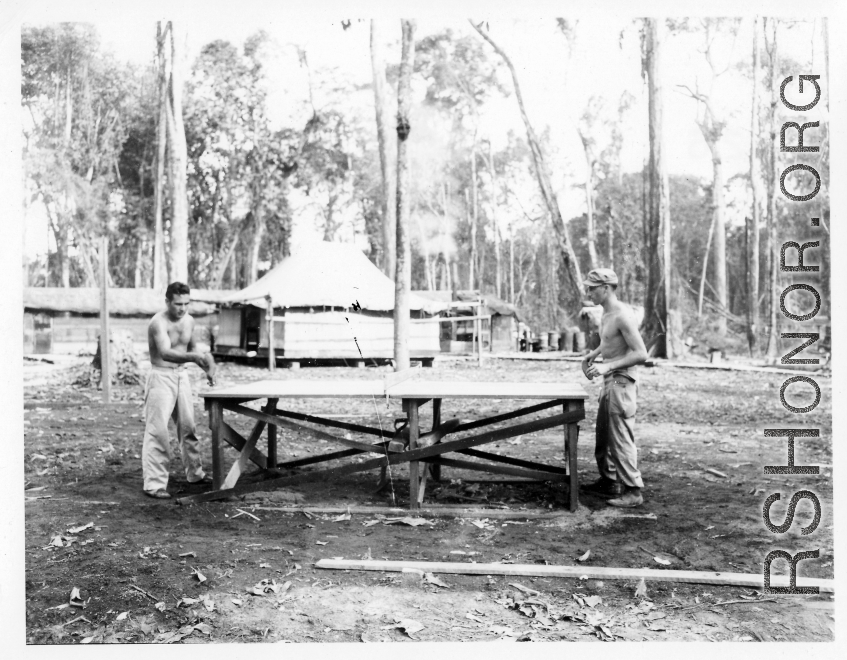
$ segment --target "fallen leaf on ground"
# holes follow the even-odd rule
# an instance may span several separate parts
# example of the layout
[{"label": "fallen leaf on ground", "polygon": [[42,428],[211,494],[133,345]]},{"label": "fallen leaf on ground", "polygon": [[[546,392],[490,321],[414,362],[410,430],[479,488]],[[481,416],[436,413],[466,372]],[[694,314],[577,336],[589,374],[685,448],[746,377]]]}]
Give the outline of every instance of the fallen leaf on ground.
[{"label": "fallen leaf on ground", "polygon": [[344,521],[351,520],[351,514],[349,513],[344,513],[332,519],[333,522],[339,522]]},{"label": "fallen leaf on ground", "polygon": [[401,629],[404,632],[411,637],[414,634],[425,628],[425,626],[419,622],[411,619],[403,619],[401,620],[395,619],[396,623],[394,627]]},{"label": "fallen leaf on ground", "polygon": [[[247,589],[248,592],[257,595],[264,595],[269,592],[278,593],[282,585],[277,584],[274,579],[264,579],[252,587]],[[290,585],[290,582],[285,584]]]},{"label": "fallen leaf on ground", "polygon": [[328,543],[329,542],[323,541],[316,541],[316,545],[327,545]]},{"label": "fallen leaf on ground", "polygon": [[591,554],[591,550],[589,549],[581,556],[576,561],[583,562],[587,560],[588,560]]},{"label": "fallen leaf on ground", "polygon": [[199,571],[195,568],[192,567],[192,575],[196,576],[197,580],[201,583],[205,582],[207,578]]},{"label": "fallen leaf on ground", "polygon": [[79,589],[77,587],[73,587],[70,594],[69,599],[69,606],[83,608],[86,607],[80,595]]},{"label": "fallen leaf on ground", "polygon": [[584,601],[587,606],[593,608],[602,603],[602,598],[598,595],[593,595],[584,598]]},{"label": "fallen leaf on ground", "polygon": [[647,597],[647,589],[645,581],[643,577],[639,582],[636,588],[635,593],[635,597],[642,598]]},{"label": "fallen leaf on ground", "polygon": [[196,604],[201,601],[198,599],[188,597],[184,597],[178,602],[178,607],[187,607]]},{"label": "fallen leaf on ground", "polygon": [[189,551],[191,552],[187,552],[179,554],[178,557],[182,558],[187,557],[195,557],[196,559],[197,554],[193,551]]},{"label": "fallen leaf on ground", "polygon": [[520,591],[527,594],[536,595],[540,594],[540,592],[536,590],[527,587],[519,583],[509,583],[509,587],[510,586],[514,587]]},{"label": "fallen leaf on ground", "polygon": [[658,556],[654,556],[653,558],[656,563],[663,565],[670,565],[671,561],[668,560]]},{"label": "fallen leaf on ground", "polygon": [[439,579],[434,574],[430,572],[431,573],[425,573],[425,581],[430,584],[440,587],[446,588],[450,588],[450,586]]},{"label": "fallen leaf on ground", "polygon": [[160,601],[155,604],[154,607],[161,612],[163,612],[166,608],[166,604],[164,601]]},{"label": "fallen leaf on ground", "polygon": [[397,524],[409,525],[414,527],[428,524],[431,525],[435,525],[434,521],[429,520],[422,518],[404,517],[402,518],[387,518],[381,522],[386,525]]},{"label": "fallen leaf on ground", "polygon": [[242,599],[232,598],[231,601],[234,605],[239,606],[241,606],[243,603]]},{"label": "fallen leaf on ground", "polygon": [[119,613],[116,618],[115,620],[117,621],[121,621],[126,619],[128,615],[129,611],[124,611],[126,612]]},{"label": "fallen leaf on ground", "polygon": [[67,530],[69,534],[77,534],[83,531],[94,527],[94,522],[90,522],[86,524],[75,528],[70,528]]}]

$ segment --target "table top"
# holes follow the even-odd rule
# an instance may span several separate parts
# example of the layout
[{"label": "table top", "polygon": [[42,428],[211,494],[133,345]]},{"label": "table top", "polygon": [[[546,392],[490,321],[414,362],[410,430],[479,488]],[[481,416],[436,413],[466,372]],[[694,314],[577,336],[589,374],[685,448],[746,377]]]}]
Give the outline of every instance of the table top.
[{"label": "table top", "polygon": [[[586,400],[588,396],[581,384],[570,382],[542,383],[454,381],[420,380],[414,379],[387,386],[389,399],[472,398],[536,399],[552,400],[556,399],[575,400]],[[249,398],[377,398],[386,396],[386,382],[382,380],[354,380],[344,379],[322,380],[287,379],[263,381],[242,384],[200,393],[206,399]]]}]

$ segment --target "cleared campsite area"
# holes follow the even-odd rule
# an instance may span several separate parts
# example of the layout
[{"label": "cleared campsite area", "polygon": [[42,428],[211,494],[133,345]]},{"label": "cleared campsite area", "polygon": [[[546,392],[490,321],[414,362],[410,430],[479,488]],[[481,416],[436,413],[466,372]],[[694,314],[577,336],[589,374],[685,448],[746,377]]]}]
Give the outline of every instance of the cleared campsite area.
[{"label": "cleared campsite area", "polygon": [[[112,404],[104,405],[97,390],[72,385],[81,366],[28,362],[25,368],[25,424],[27,639],[29,643],[130,642],[257,642],[525,640],[831,640],[834,623],[832,595],[759,597],[752,588],[647,581],[645,595],[636,596],[637,580],[562,579],[434,573],[431,579],[408,573],[319,570],[313,564],[323,558],[555,565],[759,573],[764,556],[775,547],[807,549],[798,531],[811,517],[810,506],[799,504],[795,523],[777,542],[761,521],[762,502],[772,491],[784,494],[773,510],[773,520],[783,520],[784,503],[795,490],[792,476],[763,475],[763,465],[785,461],[785,445],[764,438],[760,429],[790,420],[775,402],[782,379],[775,374],[657,367],[641,369],[637,438],[646,486],[644,507],[630,511],[611,510],[601,499],[581,494],[579,512],[571,514],[549,485],[477,483],[484,476],[444,468],[442,484],[431,484],[428,497],[433,506],[467,507],[467,518],[421,514],[424,524],[403,524],[409,512],[355,513],[356,508],[384,507],[408,505],[408,473],[404,467],[392,474],[393,488],[374,494],[379,471],[356,474],[333,481],[186,507],[142,497],[140,454],[143,412],[140,386],[115,386]],[[577,362],[488,359],[481,369],[473,361],[438,358],[432,376],[452,380],[580,381],[590,394],[580,434],[579,469],[581,482],[594,479],[593,438],[597,385],[582,378]],[[820,476],[804,475],[804,484],[817,494],[825,511],[832,511],[830,379],[819,377],[825,395],[807,423],[821,427],[821,437],[798,440],[798,463],[822,465]],[[387,369],[303,368],[295,372],[224,363],[219,371],[219,382],[236,384],[272,378],[380,378]],[[542,432],[490,449],[528,460],[556,461],[562,453],[560,433]],[[399,409],[385,409],[385,402],[333,402],[333,410],[317,409],[311,411],[371,425],[391,424]],[[814,535],[821,561],[800,563],[801,577],[833,578],[833,532],[827,518]],[[280,460],[326,451],[322,441],[280,428]],[[207,457],[209,449],[207,419],[200,400],[202,373],[192,367],[198,427]],[[498,414],[497,401],[480,401],[444,415]],[[178,457],[172,464],[172,484],[187,494],[204,489],[182,483]],[[551,517],[511,518],[522,510],[558,514]],[[491,515],[473,515],[474,508],[491,510]]]}]

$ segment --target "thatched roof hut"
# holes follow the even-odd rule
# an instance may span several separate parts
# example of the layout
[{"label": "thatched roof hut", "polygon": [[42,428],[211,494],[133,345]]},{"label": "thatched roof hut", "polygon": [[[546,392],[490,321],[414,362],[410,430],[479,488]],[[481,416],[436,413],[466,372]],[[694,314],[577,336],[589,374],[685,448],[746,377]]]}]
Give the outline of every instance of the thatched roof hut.
[{"label": "thatched roof hut", "polygon": [[[63,288],[25,287],[23,293],[24,311],[31,313],[47,313],[52,315],[66,313],[77,315],[97,315],[100,311],[100,288]],[[150,317],[165,309],[165,298],[163,292],[151,289],[112,288],[108,290],[109,315],[132,317]],[[189,313],[194,316],[205,316],[216,312],[218,300],[233,293],[232,291],[193,290],[191,292],[191,303],[189,307]]]}]

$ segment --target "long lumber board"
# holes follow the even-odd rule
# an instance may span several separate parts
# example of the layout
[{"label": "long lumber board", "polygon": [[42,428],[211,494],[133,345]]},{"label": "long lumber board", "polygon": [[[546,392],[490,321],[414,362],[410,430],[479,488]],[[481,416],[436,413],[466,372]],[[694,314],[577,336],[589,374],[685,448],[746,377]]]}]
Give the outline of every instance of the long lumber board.
[{"label": "long lumber board", "polygon": [[[761,589],[764,577],[760,574],[631,568],[564,566],[485,563],[406,561],[322,559],[315,564],[317,568],[340,570],[362,570],[400,572],[404,569],[416,569],[424,572],[481,575],[496,575],[603,579],[617,579],[671,582],[751,587]],[[797,577],[797,587],[817,586],[821,593],[834,593],[834,580]],[[789,587],[788,576],[773,575],[771,579],[771,587]]]}]

